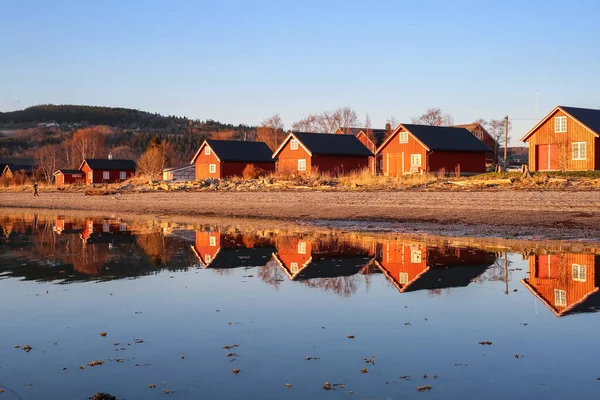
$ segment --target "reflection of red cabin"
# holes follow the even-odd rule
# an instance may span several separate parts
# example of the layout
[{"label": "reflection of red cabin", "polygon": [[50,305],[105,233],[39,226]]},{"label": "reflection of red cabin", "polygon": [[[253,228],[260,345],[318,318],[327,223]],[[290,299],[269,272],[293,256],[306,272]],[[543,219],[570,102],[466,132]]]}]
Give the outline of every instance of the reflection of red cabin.
[{"label": "reflection of red cabin", "polygon": [[277,158],[279,172],[299,174],[308,174],[312,172],[328,173],[341,175],[368,168],[369,162],[369,157],[373,157],[373,153],[368,150],[354,135],[344,135],[313,133],[291,132],[273,154],[273,158]]},{"label": "reflection of red cabin", "polygon": [[198,259],[202,263],[204,267],[207,267],[217,255],[221,248],[221,233],[213,231],[196,231],[195,245],[191,247]]},{"label": "reflection of red cabin", "polygon": [[124,223],[116,223],[105,220],[106,221],[96,221],[87,219],[85,222],[84,227],[81,233],[81,238],[85,241],[89,240],[94,234],[117,233],[122,233],[127,232],[127,225]]},{"label": "reflection of red cabin", "polygon": [[266,143],[262,142],[239,141],[227,140],[205,140],[196,153],[190,163],[195,165],[195,175],[196,179],[216,178],[222,179],[237,176],[242,176],[244,171],[247,167],[252,166],[267,173],[275,171],[275,162],[272,158],[272,153]]},{"label": "reflection of red cabin", "polygon": [[382,144],[376,152],[382,156],[383,172],[385,176],[402,176],[406,174],[431,171],[432,172],[443,169],[447,172],[453,172],[458,166],[461,173],[484,173],[486,167],[485,163],[486,155],[490,149],[464,128],[401,124],[393,132]]},{"label": "reflection of red cabin", "polygon": [[196,231],[195,245],[192,245],[192,250],[205,269],[209,268],[221,269],[230,268],[263,266],[269,261],[275,249],[270,238],[268,238],[240,233],[233,234],[202,230],[203,231]]},{"label": "reflection of red cabin", "polygon": [[381,248],[380,254],[377,255],[375,265],[378,265],[384,274],[397,289],[402,292],[413,282],[429,269],[427,262],[427,247],[423,244],[414,242],[386,241]]},{"label": "reflection of red cabin", "polygon": [[83,172],[80,170],[58,169],[54,174],[56,186],[61,186],[66,184],[83,183],[84,179]]},{"label": "reflection of red cabin", "polygon": [[595,311],[600,284],[600,274],[596,274],[596,263],[600,256],[593,254],[571,254],[555,254],[533,255],[529,256],[529,277],[522,280],[523,284],[558,317],[578,312]]}]

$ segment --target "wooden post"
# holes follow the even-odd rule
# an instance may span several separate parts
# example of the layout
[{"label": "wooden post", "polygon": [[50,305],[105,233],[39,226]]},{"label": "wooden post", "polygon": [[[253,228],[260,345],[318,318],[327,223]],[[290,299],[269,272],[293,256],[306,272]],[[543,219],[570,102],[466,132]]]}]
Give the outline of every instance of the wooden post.
[{"label": "wooden post", "polygon": [[505,137],[504,156],[504,168],[506,171],[507,163],[507,155],[508,137],[509,123],[508,116],[505,116]]}]

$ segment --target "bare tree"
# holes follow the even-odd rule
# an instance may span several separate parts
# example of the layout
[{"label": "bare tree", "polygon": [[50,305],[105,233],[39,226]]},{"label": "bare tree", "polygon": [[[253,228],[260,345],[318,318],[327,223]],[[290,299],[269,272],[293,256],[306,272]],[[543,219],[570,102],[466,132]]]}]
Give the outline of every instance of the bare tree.
[{"label": "bare tree", "polygon": [[390,132],[396,129],[399,124],[399,123],[395,117],[394,116],[390,116],[386,121],[386,130],[388,130],[387,125],[389,125],[389,130]]},{"label": "bare tree", "polygon": [[440,108],[430,108],[423,114],[421,116],[412,118],[412,122],[416,124],[434,126],[449,126],[454,124],[454,118],[449,114],[444,114]]},{"label": "bare tree", "polygon": [[300,120],[293,123],[292,128],[293,131],[304,132],[323,132],[323,126],[321,123],[320,116],[316,114],[311,114],[306,117]]},{"label": "bare tree", "polygon": [[[500,143],[504,143],[505,133],[506,135],[505,123],[505,119],[492,119],[488,121],[482,120],[484,119],[480,119],[475,122],[479,122],[486,130],[495,141],[494,152],[494,164],[498,164],[499,158],[499,151]],[[513,122],[509,121],[509,135],[512,128],[512,123]],[[508,139],[510,141],[510,134]]]},{"label": "bare tree", "polygon": [[343,128],[356,126],[359,123],[357,114],[351,107],[345,106],[332,111],[326,111],[315,114],[311,114],[304,118],[292,124],[292,130],[297,131],[329,133],[334,133],[339,128]]},{"label": "bare tree", "polygon": [[105,151],[106,135],[112,131],[110,127],[104,126],[96,126],[94,127],[80,129],[73,134],[72,143],[75,149],[76,149],[81,160],[88,158],[95,158],[104,155]]},{"label": "bare tree", "polygon": [[260,125],[257,129],[257,140],[264,142],[268,145],[270,149],[274,151],[279,145],[285,137],[285,133],[283,120],[279,114],[275,114],[270,117],[263,120]]},{"label": "bare tree", "polygon": [[46,145],[40,149],[37,153],[37,162],[39,170],[43,179],[50,185],[53,181],[53,175],[59,167],[60,146],[55,144]]}]

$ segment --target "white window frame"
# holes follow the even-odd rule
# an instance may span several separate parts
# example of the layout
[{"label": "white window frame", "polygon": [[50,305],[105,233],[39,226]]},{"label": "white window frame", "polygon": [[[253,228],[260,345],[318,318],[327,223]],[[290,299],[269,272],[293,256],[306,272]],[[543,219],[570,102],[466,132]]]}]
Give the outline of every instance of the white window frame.
[{"label": "white window frame", "polygon": [[211,150],[209,146],[205,146],[204,151],[204,155],[211,155]]},{"label": "white window frame", "polygon": [[576,264],[572,264],[572,279],[573,281],[582,282],[586,282],[586,280],[587,266],[585,265]]},{"label": "white window frame", "polygon": [[89,183],[93,183],[93,171],[89,171],[88,174],[88,180],[91,182]]},{"label": "white window frame", "polygon": [[216,172],[216,164],[209,164],[209,173],[211,174],[215,174]]},{"label": "white window frame", "polygon": [[[586,142],[573,142],[572,145],[572,159],[575,160],[586,160],[587,144]],[[577,152],[576,150],[577,147]]]},{"label": "white window frame", "polygon": [[294,273],[298,272],[299,267],[297,262],[291,262],[290,265],[290,270],[293,274]]},{"label": "white window frame", "polygon": [[110,171],[103,171],[103,180],[109,180],[110,178]]},{"label": "white window frame", "polygon": [[209,246],[214,247],[216,247],[216,236],[210,236],[209,239]]},{"label": "white window frame", "polygon": [[[421,154],[411,154],[410,158],[411,166],[411,167],[414,166],[421,167],[422,165],[422,159]],[[418,158],[418,163],[414,160],[417,160]]]},{"label": "white window frame", "polygon": [[290,142],[290,149],[293,150],[298,150],[298,141],[295,139],[291,139]]},{"label": "white window frame", "polygon": [[398,135],[399,135],[399,143],[408,143],[408,132],[404,131],[400,131]]},{"label": "white window frame", "polygon": [[566,133],[567,131],[567,117],[565,116],[558,116],[554,118],[554,132],[557,133]]},{"label": "white window frame", "polygon": [[420,264],[422,261],[422,253],[420,249],[412,249],[411,252],[411,263],[418,264]]},{"label": "white window frame", "polygon": [[125,180],[127,179],[127,175],[126,171],[120,171],[119,177],[120,175],[120,180]]},{"label": "white window frame", "polygon": [[299,241],[298,244],[298,254],[306,254],[306,242],[304,241]]},{"label": "white window frame", "polygon": [[404,285],[408,284],[409,280],[408,277],[408,273],[404,272],[400,272],[399,275],[399,283]]},{"label": "white window frame", "polygon": [[567,305],[566,294],[566,290],[554,289],[555,302],[554,300],[554,302],[555,306],[566,307]]},{"label": "white window frame", "polygon": [[306,159],[298,159],[297,164],[298,162],[297,168],[298,166],[298,171],[306,171]]}]

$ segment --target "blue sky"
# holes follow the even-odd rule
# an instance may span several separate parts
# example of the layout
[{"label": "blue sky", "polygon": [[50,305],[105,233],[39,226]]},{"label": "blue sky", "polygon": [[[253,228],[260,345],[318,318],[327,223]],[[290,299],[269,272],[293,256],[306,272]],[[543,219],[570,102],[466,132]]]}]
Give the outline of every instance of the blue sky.
[{"label": "blue sky", "polygon": [[[383,126],[390,115],[403,122],[433,106],[453,115],[456,123],[466,123],[478,118],[501,118],[507,114],[515,121],[514,138],[518,138],[557,104],[600,108],[600,43],[600,3],[596,1],[436,1],[98,1],[47,1],[3,0],[0,21],[0,110],[7,111],[42,103],[62,103],[119,106],[225,122],[254,124],[278,111],[288,126],[309,113],[349,105],[363,118],[368,112],[375,127]],[[537,115],[535,108],[536,90],[540,92]]]}]

